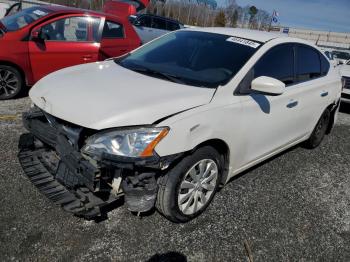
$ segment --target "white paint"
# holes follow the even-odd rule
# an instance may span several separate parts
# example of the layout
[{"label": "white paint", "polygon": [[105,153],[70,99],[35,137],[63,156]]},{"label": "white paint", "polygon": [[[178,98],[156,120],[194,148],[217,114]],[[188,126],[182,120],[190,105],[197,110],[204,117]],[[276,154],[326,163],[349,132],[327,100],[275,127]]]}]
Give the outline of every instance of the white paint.
[{"label": "white paint", "polygon": [[[218,33],[264,43],[228,84],[218,88],[214,96],[214,90],[176,84],[139,74],[120,67],[111,61],[74,67],[62,70],[43,79],[31,90],[30,97],[37,106],[49,109],[54,116],[79,125],[100,130],[116,127],[150,124],[167,116],[172,116],[160,122],[157,126],[170,126],[170,132],[156,147],[157,155],[166,156],[191,150],[207,140],[218,139],[226,143],[230,150],[230,171],[229,178],[286,149],[307,139],[311,134],[320,117],[326,108],[340,99],[341,85],[339,72],[332,66],[328,75],[318,79],[290,86],[279,96],[258,95],[247,95],[235,96],[234,92],[245,76],[262,56],[274,46],[284,43],[301,43],[318,48],[306,41],[264,32],[223,28],[200,28],[191,30]],[[296,100],[299,105],[290,109],[286,106]],[[321,94],[328,91],[328,96],[322,98]],[[44,97],[48,106],[44,103],[41,97]],[[175,114],[186,109],[190,110]]]}]

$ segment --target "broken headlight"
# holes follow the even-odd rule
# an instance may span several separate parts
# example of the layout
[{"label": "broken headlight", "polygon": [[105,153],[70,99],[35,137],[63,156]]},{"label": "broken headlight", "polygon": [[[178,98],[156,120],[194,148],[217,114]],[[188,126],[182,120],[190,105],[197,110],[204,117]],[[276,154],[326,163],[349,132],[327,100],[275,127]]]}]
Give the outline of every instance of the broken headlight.
[{"label": "broken headlight", "polygon": [[106,153],[119,156],[134,157],[145,157],[152,156],[154,149],[159,142],[168,134],[170,128],[165,127],[161,128],[145,128],[131,129],[119,130],[101,133],[92,136],[87,139],[85,145],[82,149],[82,152],[89,155],[101,157],[103,153]]}]

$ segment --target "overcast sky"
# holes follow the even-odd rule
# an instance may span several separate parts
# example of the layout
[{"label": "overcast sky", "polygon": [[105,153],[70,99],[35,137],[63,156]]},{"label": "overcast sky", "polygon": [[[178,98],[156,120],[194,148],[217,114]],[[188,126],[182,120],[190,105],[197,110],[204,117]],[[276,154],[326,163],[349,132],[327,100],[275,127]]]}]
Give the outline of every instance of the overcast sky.
[{"label": "overcast sky", "polygon": [[[317,29],[327,31],[350,32],[350,0],[236,0],[238,4],[242,6],[251,5],[255,5],[257,8],[264,9],[271,12],[275,9],[279,12],[280,16],[279,18],[281,25],[291,27]],[[226,0],[218,0],[218,4],[224,4]]]}]

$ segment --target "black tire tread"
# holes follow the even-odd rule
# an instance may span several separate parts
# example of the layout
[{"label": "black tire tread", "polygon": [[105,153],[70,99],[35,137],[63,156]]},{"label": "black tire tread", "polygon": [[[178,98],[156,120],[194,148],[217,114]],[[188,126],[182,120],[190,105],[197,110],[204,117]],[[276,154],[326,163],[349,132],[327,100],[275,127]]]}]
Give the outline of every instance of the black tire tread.
[{"label": "black tire tread", "polygon": [[12,70],[18,77],[19,82],[20,86],[20,87],[17,92],[14,93],[14,94],[7,97],[1,97],[0,95],[0,100],[5,100],[14,98],[20,95],[23,91],[24,80],[22,75],[17,68],[8,65],[0,64],[0,69],[5,69]]},{"label": "black tire tread", "polygon": [[328,114],[328,120],[326,126],[328,127],[330,119],[331,119],[331,113],[329,109],[327,108],[323,113],[317,123],[309,139],[307,140],[303,143],[303,147],[309,149],[314,149],[318,147],[322,142],[327,131],[327,129],[326,128],[324,135],[323,133],[322,139],[318,142],[319,137],[317,137],[316,131],[320,121],[324,116],[326,114]]},{"label": "black tire tread", "polygon": [[[181,223],[186,222],[192,219],[192,218],[185,217],[175,212],[167,200],[168,199],[172,198],[171,193],[169,189],[172,184],[177,182],[175,172],[182,169],[193,159],[196,153],[201,152],[209,151],[213,152],[213,154],[218,156],[218,160],[220,161],[220,155],[215,148],[208,146],[200,148],[192,154],[185,157],[174,167],[168,171],[165,175],[161,176],[158,180],[158,193],[156,203],[156,209],[165,217],[169,220],[176,223]],[[218,163],[219,165],[219,176],[221,173],[222,168],[222,163]],[[219,177],[218,184],[219,184],[220,179]]]}]

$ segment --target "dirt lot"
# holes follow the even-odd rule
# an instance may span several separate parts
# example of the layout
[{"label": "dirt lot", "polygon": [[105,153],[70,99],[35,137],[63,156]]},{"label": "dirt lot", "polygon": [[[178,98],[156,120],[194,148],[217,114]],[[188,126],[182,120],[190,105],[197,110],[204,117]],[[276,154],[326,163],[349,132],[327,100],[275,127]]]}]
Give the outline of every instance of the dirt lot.
[{"label": "dirt lot", "polygon": [[54,206],[32,186],[22,174],[22,170],[16,158],[18,138],[24,130],[19,119],[13,116],[27,109],[30,103],[28,97],[12,101],[0,102],[0,256],[0,261],[18,260],[63,261],[71,260],[84,261],[167,261],[171,257],[176,261],[248,261],[244,241],[248,241],[254,261],[350,261],[350,107],[343,106],[338,123],[332,135],[328,136],[320,148],[312,151],[297,147],[236,178],[219,193],[208,210],[199,218],[187,224],[179,225],[171,223],[157,213],[140,219],[130,214],[123,206],[111,212],[108,220],[97,223],[73,217]]}]

